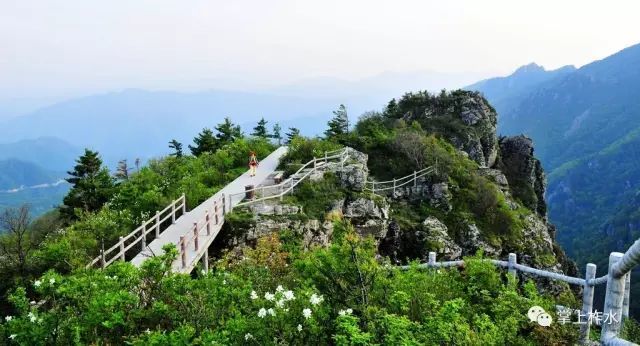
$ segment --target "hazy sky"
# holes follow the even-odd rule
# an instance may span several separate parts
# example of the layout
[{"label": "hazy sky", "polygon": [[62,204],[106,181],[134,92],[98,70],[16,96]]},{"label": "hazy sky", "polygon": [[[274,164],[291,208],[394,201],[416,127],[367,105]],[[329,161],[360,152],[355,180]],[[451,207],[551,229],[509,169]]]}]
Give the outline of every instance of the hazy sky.
[{"label": "hazy sky", "polygon": [[318,1],[214,0],[0,0],[0,97],[36,97],[83,93],[132,87],[177,89],[186,88],[215,88],[286,84],[292,81],[318,76],[357,79],[387,71],[402,72],[425,70],[462,74],[489,76],[507,74],[519,66],[534,61],[548,68],[569,64],[581,65],[606,56],[640,41],[640,1],[546,1],[480,1],[324,0]]}]

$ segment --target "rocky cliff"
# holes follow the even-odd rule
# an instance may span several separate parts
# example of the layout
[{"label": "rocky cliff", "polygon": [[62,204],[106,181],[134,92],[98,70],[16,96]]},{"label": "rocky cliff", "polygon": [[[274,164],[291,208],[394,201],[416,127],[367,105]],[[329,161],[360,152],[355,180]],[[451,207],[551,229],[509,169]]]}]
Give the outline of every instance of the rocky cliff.
[{"label": "rocky cliff", "polygon": [[[347,220],[362,236],[372,236],[378,241],[380,254],[398,264],[413,260],[426,261],[430,251],[438,252],[438,260],[455,260],[481,251],[490,258],[505,258],[509,252],[517,252],[519,262],[536,267],[575,275],[575,267],[555,241],[555,227],[547,222],[546,205],[544,200],[545,178],[539,161],[535,158],[532,141],[524,136],[497,138],[495,126],[497,115],[491,106],[478,93],[458,91],[447,95],[409,94],[398,103],[392,102],[385,114],[365,121],[379,121],[388,131],[388,140],[375,142],[369,133],[362,131],[352,143],[358,150],[351,150],[350,158],[344,165],[328,164],[280,205],[254,207],[246,211],[245,222],[229,222],[228,246],[250,244],[261,236],[284,229],[291,230],[305,246],[326,245],[332,240],[336,220]],[[396,150],[395,141],[407,130],[423,138],[415,142],[420,152],[426,153],[424,165],[437,165],[435,170],[411,183],[390,190],[373,192],[365,188],[365,181],[376,181],[378,176],[399,175],[407,168],[416,170],[422,168],[409,163],[409,155],[415,155],[415,147],[408,152]],[[559,288],[546,282],[546,288]],[[410,122],[421,125],[407,127]]]}]

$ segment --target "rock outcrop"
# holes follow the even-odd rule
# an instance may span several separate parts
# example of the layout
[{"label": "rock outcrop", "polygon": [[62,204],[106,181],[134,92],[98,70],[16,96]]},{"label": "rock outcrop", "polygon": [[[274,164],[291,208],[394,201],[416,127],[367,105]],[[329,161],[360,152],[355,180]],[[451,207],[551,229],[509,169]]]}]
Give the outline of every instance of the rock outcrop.
[{"label": "rock outcrop", "polygon": [[498,140],[496,135],[497,115],[495,111],[479,92],[458,90],[453,91],[446,102],[422,102],[422,107],[407,113],[402,117],[406,121],[417,121],[426,129],[439,133],[446,138],[455,146],[468,154],[471,159],[475,161],[482,167],[492,167],[495,163],[498,153]]},{"label": "rock outcrop", "polygon": [[542,217],[546,219],[546,215],[547,207],[544,198],[546,183],[545,176],[540,161],[534,157],[534,149],[532,140],[524,135],[508,137],[501,138],[499,142],[500,148],[500,161],[497,166],[505,175],[511,189],[513,196],[520,200],[526,207],[536,212]]}]

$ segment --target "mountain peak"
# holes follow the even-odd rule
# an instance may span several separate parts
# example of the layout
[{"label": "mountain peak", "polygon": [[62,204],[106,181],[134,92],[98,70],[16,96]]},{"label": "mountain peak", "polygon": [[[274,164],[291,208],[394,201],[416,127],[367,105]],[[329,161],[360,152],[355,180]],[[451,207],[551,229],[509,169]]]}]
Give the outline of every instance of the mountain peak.
[{"label": "mountain peak", "polygon": [[522,66],[517,69],[513,74],[514,75],[525,74],[541,72],[546,72],[545,68],[544,67],[533,62],[530,63]]}]

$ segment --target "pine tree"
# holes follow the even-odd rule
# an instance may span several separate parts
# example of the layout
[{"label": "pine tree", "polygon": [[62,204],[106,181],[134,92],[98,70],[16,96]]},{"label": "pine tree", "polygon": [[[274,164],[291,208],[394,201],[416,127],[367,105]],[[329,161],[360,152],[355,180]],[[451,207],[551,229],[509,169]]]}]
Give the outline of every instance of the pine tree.
[{"label": "pine tree", "polygon": [[349,129],[349,123],[347,111],[345,106],[342,103],[337,110],[333,111],[334,117],[328,123],[329,128],[325,131],[325,135],[327,139],[334,139],[339,140],[343,138],[348,133]]},{"label": "pine tree", "polygon": [[256,127],[254,127],[253,131],[252,136],[263,138],[269,138],[270,136],[268,132],[267,126],[266,126],[268,122],[263,118],[261,118]]},{"label": "pine tree", "polygon": [[194,156],[199,156],[204,153],[208,152],[212,153],[216,151],[218,147],[218,141],[211,130],[205,127],[194,139],[194,146],[189,145],[189,149]]},{"label": "pine tree", "polygon": [[293,139],[300,136],[300,130],[294,127],[290,127],[289,130],[289,131],[286,135],[287,139],[286,142],[286,144],[290,144]]},{"label": "pine tree", "polygon": [[139,171],[140,169],[141,160],[140,158],[136,158],[134,163],[136,168],[136,171]]},{"label": "pine tree", "polygon": [[119,160],[116,172],[114,176],[118,179],[123,180],[128,180],[129,176],[129,172],[130,170],[128,166],[127,161],[128,160],[124,159],[120,161]]},{"label": "pine tree", "polygon": [[180,158],[183,156],[183,152],[182,150],[183,146],[182,143],[178,142],[178,141],[174,139],[169,142],[169,148],[170,148],[174,150],[174,153],[170,154],[172,156],[176,156],[174,157]]},{"label": "pine tree", "polygon": [[63,198],[63,204],[60,208],[61,215],[68,220],[72,220],[76,219],[75,209],[80,209],[87,212],[94,212],[100,209],[112,196],[114,192],[114,180],[110,175],[108,169],[102,167],[102,161],[97,153],[86,148],[84,154],[77,160],[73,171],[67,173],[71,176],[65,180],[73,185],[68,194]]},{"label": "pine tree", "polygon": [[223,123],[217,125],[214,129],[218,132],[215,137],[218,139],[220,146],[223,146],[234,141],[235,139],[243,137],[240,126],[232,123],[228,117],[226,117]]},{"label": "pine tree", "polygon": [[271,137],[277,140],[278,145],[280,146],[282,141],[282,136],[281,131],[282,129],[279,123],[275,123],[273,127],[273,133]]}]

